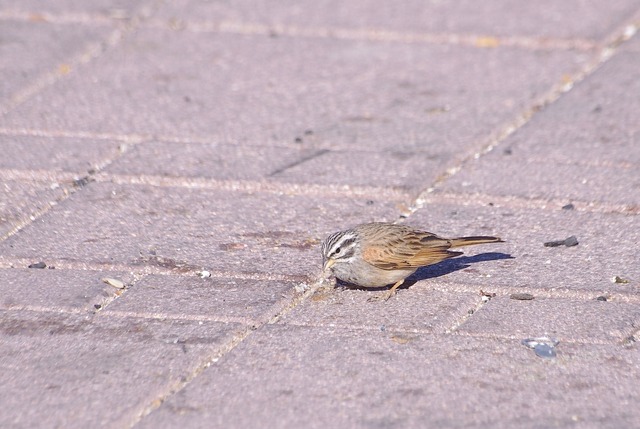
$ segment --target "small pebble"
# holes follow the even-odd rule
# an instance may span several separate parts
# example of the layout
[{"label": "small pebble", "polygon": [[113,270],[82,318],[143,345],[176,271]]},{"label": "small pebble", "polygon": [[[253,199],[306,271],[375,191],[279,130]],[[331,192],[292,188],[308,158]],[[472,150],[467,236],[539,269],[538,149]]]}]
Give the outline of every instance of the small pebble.
[{"label": "small pebble", "polygon": [[37,262],[39,263],[34,263],[29,265],[28,268],[45,269],[47,265],[43,262]]},{"label": "small pebble", "polygon": [[535,354],[539,357],[546,358],[552,358],[556,356],[555,348],[554,347],[547,344],[539,344],[534,347],[534,350]]},{"label": "small pebble", "polygon": [[532,294],[526,293],[514,293],[510,295],[510,299],[517,300],[532,300],[535,298]]},{"label": "small pebble", "polygon": [[576,236],[571,236],[564,240],[558,240],[546,242],[544,244],[545,247],[555,247],[564,246],[562,245],[569,247],[578,245],[579,243]]},{"label": "small pebble", "polygon": [[527,347],[533,349],[536,355],[543,358],[552,358],[556,356],[555,348],[559,343],[559,341],[553,338],[548,337],[543,337],[522,339],[521,343]]},{"label": "small pebble", "polygon": [[124,289],[126,286],[124,282],[120,280],[112,278],[103,278],[102,281],[107,284],[115,288],[120,289]]},{"label": "small pebble", "polygon": [[305,283],[301,283],[299,284],[294,286],[294,290],[298,293],[303,293],[307,290],[308,290],[310,286]]},{"label": "small pebble", "polygon": [[622,343],[623,347],[628,348],[630,348],[634,346],[637,341],[637,340],[634,335],[631,335],[623,339]]},{"label": "small pebble", "polygon": [[205,278],[209,278],[211,277],[211,273],[208,271],[204,270],[196,273],[198,276],[204,279]]},{"label": "small pebble", "polygon": [[576,236],[571,236],[566,239],[564,244],[565,246],[570,247],[578,245],[579,243]]},{"label": "small pebble", "polygon": [[625,284],[629,283],[629,280],[622,278],[618,276],[616,276],[612,278],[612,282],[614,283],[621,284]]}]

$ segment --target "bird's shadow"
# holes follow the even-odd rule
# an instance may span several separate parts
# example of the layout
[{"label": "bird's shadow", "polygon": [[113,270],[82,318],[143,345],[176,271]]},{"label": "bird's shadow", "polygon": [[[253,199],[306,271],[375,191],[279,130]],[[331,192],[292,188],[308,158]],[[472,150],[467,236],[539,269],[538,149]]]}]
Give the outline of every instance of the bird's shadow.
[{"label": "bird's shadow", "polygon": [[[498,252],[488,252],[470,256],[463,256],[445,260],[436,264],[431,265],[419,268],[415,273],[408,277],[405,281],[399,288],[404,289],[409,287],[421,280],[440,277],[460,270],[468,268],[473,264],[480,262],[509,259],[516,259],[509,254]],[[382,290],[389,288],[387,286],[376,288],[364,288],[342,282],[338,282],[343,286],[347,287],[350,289]]]}]

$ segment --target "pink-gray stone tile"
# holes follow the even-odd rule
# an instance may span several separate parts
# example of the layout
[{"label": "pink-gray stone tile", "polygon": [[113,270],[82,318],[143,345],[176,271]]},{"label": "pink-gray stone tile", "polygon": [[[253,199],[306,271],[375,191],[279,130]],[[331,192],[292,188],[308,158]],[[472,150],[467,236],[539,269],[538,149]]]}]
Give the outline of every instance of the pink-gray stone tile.
[{"label": "pink-gray stone tile", "polygon": [[[97,42],[108,34],[109,29],[70,25],[60,26],[42,22],[36,22],[28,23],[3,20],[0,29],[0,57],[2,61],[0,68],[0,109],[6,105],[13,96],[46,73],[56,73],[60,71],[59,67],[69,66],[68,62],[86,50],[89,44]],[[0,125],[5,124],[4,119],[0,118]],[[52,107],[44,104],[43,108]]]},{"label": "pink-gray stone tile", "polygon": [[200,22],[204,21],[296,26],[305,29],[309,27],[343,27],[349,29],[383,30],[403,33],[412,32],[473,34],[504,36],[524,36],[546,38],[603,38],[618,25],[622,25],[631,14],[638,10],[637,2],[627,0],[606,2],[573,0],[560,2],[549,0],[514,5],[507,0],[480,2],[472,0],[459,0],[454,2],[438,1],[425,2],[420,0],[403,1],[401,8],[392,3],[370,0],[354,2],[344,2],[337,0],[323,0],[302,4],[293,0],[281,1],[275,0],[220,2],[200,2],[192,0],[166,2],[156,15],[168,21],[180,20]]},{"label": "pink-gray stone tile", "polygon": [[[542,292],[564,291],[585,292],[587,296],[637,293],[640,279],[640,258],[636,249],[640,234],[637,216],[629,215],[585,212],[576,210],[548,209],[518,209],[509,207],[443,204],[428,204],[412,215],[407,223],[445,237],[472,235],[498,235],[506,242],[461,248],[465,255],[443,262],[439,265],[424,269],[416,274],[418,278],[426,278],[427,287],[432,282],[439,287],[445,287],[441,283],[473,284],[489,292],[517,290],[521,288],[538,289]],[[580,243],[574,247],[544,247],[545,242],[565,239],[574,234]],[[629,280],[629,284],[618,284],[611,281],[616,276]],[[506,254],[512,257],[505,259]]]},{"label": "pink-gray stone tile", "polygon": [[[94,311],[104,305],[120,293],[120,290],[103,282],[102,278],[115,278],[127,283],[133,280],[129,274],[120,272],[63,270],[46,268],[40,269],[23,267],[12,269],[0,269],[0,309],[14,309],[29,308],[49,311],[58,310],[75,311]],[[42,262],[34,259],[33,263]]]},{"label": "pink-gray stone tile", "polygon": [[3,155],[0,159],[0,168],[19,170],[45,170],[57,172],[70,172],[79,175],[86,175],[88,171],[96,168],[118,157],[121,151],[121,143],[112,141],[58,137],[53,137],[2,135],[0,139],[0,151]]},{"label": "pink-gray stone tile", "polygon": [[186,321],[162,321],[147,319],[27,312],[3,311],[0,318],[0,338],[2,342],[2,358],[0,362],[0,401],[3,405],[0,421],[1,427],[57,427],[84,428],[92,426],[129,427],[150,404],[169,392],[214,357],[239,327],[233,324]]},{"label": "pink-gray stone tile", "polygon": [[[452,157],[447,149],[429,151],[390,151],[378,152],[335,150],[307,147],[303,140],[297,147],[287,146],[255,146],[208,143],[187,143],[147,142],[136,146],[111,165],[106,171],[113,174],[134,175],[144,174],[177,177],[189,177],[244,180],[264,179],[282,183],[361,186],[366,187],[375,186],[418,191],[428,186],[442,171],[442,166]],[[360,164],[365,168],[353,168]]]},{"label": "pink-gray stone tile", "polygon": [[289,166],[322,152],[316,149],[307,148],[302,145],[298,147],[275,147],[218,144],[214,142],[208,143],[180,143],[156,141],[139,144],[108,168],[108,172],[113,174],[136,175],[144,174],[177,177],[191,177],[233,180],[254,180],[266,178]]},{"label": "pink-gray stone tile", "polygon": [[162,428],[177,427],[202,428],[214,426],[299,428],[348,427],[481,427],[514,428],[565,427],[579,422],[581,427],[631,427],[640,419],[640,412],[633,404],[640,399],[635,380],[639,375],[640,356],[637,350],[614,346],[560,344],[556,359],[541,359],[517,340],[410,334],[399,335],[377,330],[365,332],[339,328],[317,328],[271,325],[255,333],[184,389],[170,398],[139,423],[141,428]]},{"label": "pink-gray stone tile", "polygon": [[291,312],[281,319],[281,323],[299,325],[379,329],[383,331],[399,330],[442,333],[452,328],[467,317],[470,310],[474,311],[482,299],[479,293],[465,293],[434,291],[424,287],[417,286],[405,290],[401,289],[399,294],[385,302],[369,302],[368,299],[385,291],[380,289],[364,290],[344,289],[328,290],[322,289]]},{"label": "pink-gray stone tile", "polygon": [[516,300],[506,296],[501,296],[492,299],[463,324],[458,331],[466,334],[520,338],[551,336],[560,341],[577,341],[585,344],[603,342],[619,343],[634,333],[640,325],[640,305],[636,302],[624,302],[591,300],[551,299]]},{"label": "pink-gray stone tile", "polygon": [[262,281],[232,278],[202,278],[194,276],[170,276],[150,275],[138,282],[104,310],[104,314],[119,313],[153,315],[153,317],[194,317],[199,319],[228,321],[233,320],[249,323],[257,323],[265,317],[273,316],[268,312],[277,302],[291,295],[287,292],[295,285],[290,282]]},{"label": "pink-gray stone tile", "polygon": [[[138,133],[244,145],[298,145],[295,140],[302,135],[304,144],[311,148],[388,149],[395,151],[421,151],[457,153],[483,139],[499,125],[512,120],[514,111],[526,108],[565,74],[580,70],[591,54],[560,50],[543,52],[504,48],[487,50],[460,46],[389,43],[330,39],[274,38],[263,36],[182,32],[159,29],[142,29],[56,85],[40,92],[39,97],[18,107],[3,119],[7,126],[49,129],[68,129],[86,132]],[[309,129],[314,135],[305,137]]]},{"label": "pink-gray stone tile", "polygon": [[68,15],[89,14],[89,17],[82,17],[89,22],[93,22],[92,18],[106,18],[119,19],[130,18],[143,6],[152,2],[145,0],[94,0],[90,1],[80,0],[63,0],[52,2],[43,2],[39,0],[23,0],[16,2],[9,0],[0,0],[0,14],[5,14],[9,16],[13,14],[31,14],[33,20],[38,21],[45,20],[47,17],[41,14]]},{"label": "pink-gray stone tile", "polygon": [[18,257],[58,258],[97,263],[121,263],[139,266],[162,266],[192,272],[203,268],[229,272],[270,273],[278,278],[283,275],[314,276],[320,271],[320,241],[343,225],[379,219],[392,220],[397,214],[396,204],[370,196],[331,198],[325,196],[301,195],[129,185],[115,185],[108,183],[92,183],[41,218],[37,224],[29,225],[19,234],[0,243],[2,255]]},{"label": "pink-gray stone tile", "polygon": [[640,165],[640,155],[636,149],[640,143],[640,123],[637,119],[637,111],[640,107],[640,79],[640,54],[628,49],[622,50],[586,80],[577,84],[575,88],[539,114],[491,153],[466,167],[459,173],[446,182],[443,188],[449,190],[540,198],[560,198],[628,205],[634,207],[640,206],[640,176],[636,173]]},{"label": "pink-gray stone tile", "polygon": [[27,223],[31,222],[31,217],[50,206],[56,204],[58,200],[64,197],[64,190],[58,186],[56,182],[33,181],[25,182],[4,179],[0,172],[0,237],[8,233],[15,228]]},{"label": "pink-gray stone tile", "polygon": [[[353,151],[328,151],[303,162],[298,163],[272,175],[272,179],[283,182],[334,185],[346,184],[360,186],[370,186],[389,187],[405,190],[412,190],[416,193],[429,187],[443,170],[443,166],[449,161],[452,155],[443,149],[439,154],[437,148],[433,148],[433,153],[414,151],[385,151],[375,152]],[[354,168],[357,164],[363,168]]]}]

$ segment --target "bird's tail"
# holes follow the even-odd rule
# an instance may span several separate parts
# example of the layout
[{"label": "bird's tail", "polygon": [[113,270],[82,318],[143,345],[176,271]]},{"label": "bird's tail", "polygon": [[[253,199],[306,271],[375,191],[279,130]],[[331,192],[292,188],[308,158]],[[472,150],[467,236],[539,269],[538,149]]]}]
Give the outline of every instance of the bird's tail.
[{"label": "bird's tail", "polygon": [[505,242],[501,238],[497,237],[487,236],[471,236],[467,237],[461,237],[448,240],[451,242],[451,247],[459,247],[479,244],[490,243]]}]

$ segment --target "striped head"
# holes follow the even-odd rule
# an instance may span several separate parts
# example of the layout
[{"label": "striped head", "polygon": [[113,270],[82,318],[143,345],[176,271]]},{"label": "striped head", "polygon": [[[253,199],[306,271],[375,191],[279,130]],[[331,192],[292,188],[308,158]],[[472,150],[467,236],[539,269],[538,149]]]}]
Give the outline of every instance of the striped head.
[{"label": "striped head", "polygon": [[335,263],[348,263],[354,258],[359,247],[359,242],[357,233],[353,230],[347,230],[334,233],[326,238],[322,244],[323,266],[323,271],[330,269]]}]

